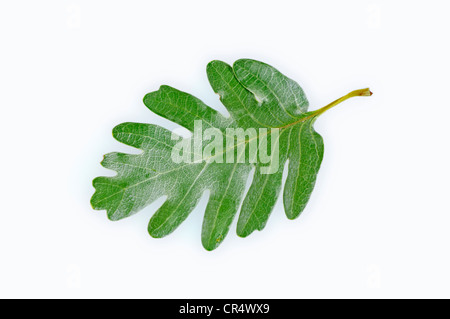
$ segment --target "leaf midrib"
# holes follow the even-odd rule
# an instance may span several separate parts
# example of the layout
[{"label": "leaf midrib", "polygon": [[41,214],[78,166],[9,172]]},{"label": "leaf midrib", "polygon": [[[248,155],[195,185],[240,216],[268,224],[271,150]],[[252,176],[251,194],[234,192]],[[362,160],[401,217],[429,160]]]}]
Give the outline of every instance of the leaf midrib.
[{"label": "leaf midrib", "polygon": [[[147,179],[141,181],[135,184],[130,185],[124,188],[121,188],[121,191],[114,193],[107,197],[97,202],[97,204],[121,192],[123,192],[154,179],[160,176],[179,170],[187,166],[201,163],[219,155],[223,155],[228,151],[236,148],[244,143],[246,144],[253,140],[266,135],[270,135],[272,132],[272,130],[268,130],[266,134],[257,135],[253,138],[246,140],[243,142],[235,144],[235,146],[226,149],[222,153],[207,157],[207,158],[200,161],[196,161],[182,165],[169,171],[161,172]],[[315,114],[310,114],[312,115],[302,118],[302,119],[291,124],[283,127],[279,127],[277,128],[283,131],[280,134],[280,135],[285,131],[283,130],[291,126],[305,121],[312,117]],[[241,164],[247,164],[245,163],[238,163]]]}]

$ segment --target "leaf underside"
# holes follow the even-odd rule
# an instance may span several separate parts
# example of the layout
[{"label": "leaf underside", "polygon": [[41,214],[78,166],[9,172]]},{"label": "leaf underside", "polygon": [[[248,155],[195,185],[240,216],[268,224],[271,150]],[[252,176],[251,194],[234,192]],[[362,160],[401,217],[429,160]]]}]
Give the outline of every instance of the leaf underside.
[{"label": "leaf underside", "polygon": [[[167,196],[166,200],[151,218],[148,227],[149,235],[159,238],[170,234],[184,221],[196,206],[205,191],[209,190],[209,198],[204,217],[201,237],[204,248],[210,250],[217,248],[226,236],[236,214],[240,208],[237,230],[239,236],[246,237],[256,230],[263,230],[282,188],[283,169],[288,160],[288,171],[283,193],[283,202],[286,215],[290,220],[298,217],[305,207],[312,192],[323,156],[323,139],[313,128],[316,114],[308,111],[308,101],[300,86],[271,66],[255,60],[240,59],[231,66],[221,61],[211,61],[207,67],[207,75],[213,90],[219,95],[220,100],[230,113],[230,117],[226,117],[191,95],[168,86],[161,86],[159,90],[148,94],[144,98],[144,104],[153,112],[180,125],[193,132],[195,120],[201,120],[203,128],[217,128],[225,134],[226,128],[279,128],[279,137],[269,141],[279,145],[279,168],[274,174],[263,174],[260,169],[268,165],[258,161],[254,163],[245,162],[221,163],[202,161],[191,163],[174,163],[171,158],[172,150],[178,141],[172,139],[172,132],[157,125],[136,123],[123,123],[113,128],[113,136],[118,141],[141,150],[141,154],[108,153],[104,157],[101,165],[118,173],[114,177],[96,177],[92,183],[96,190],[91,200],[92,208],[106,211],[109,219],[118,220],[129,216],[141,210],[162,196]],[[251,168],[255,168],[253,180],[249,189],[245,195],[245,187]],[[236,159],[244,155],[237,147],[233,151]]]}]

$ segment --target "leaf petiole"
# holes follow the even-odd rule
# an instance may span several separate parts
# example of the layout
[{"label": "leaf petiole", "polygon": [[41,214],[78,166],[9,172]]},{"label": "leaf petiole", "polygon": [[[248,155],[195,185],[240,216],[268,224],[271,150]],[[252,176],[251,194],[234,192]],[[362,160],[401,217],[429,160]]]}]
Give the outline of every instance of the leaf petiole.
[{"label": "leaf petiole", "polygon": [[321,108],[315,111],[309,112],[307,116],[302,118],[299,120],[281,127],[279,128],[281,129],[285,129],[292,126],[302,122],[304,122],[312,118],[316,118],[317,117],[326,111],[335,106],[350,98],[357,96],[371,96],[373,93],[368,89],[370,88],[367,88],[363,89],[355,90],[345,95],[340,98]]},{"label": "leaf petiole", "polygon": [[361,89],[355,90],[345,95],[340,98],[321,108],[313,112],[313,116],[318,116],[320,115],[331,108],[337,105],[350,98],[358,96],[371,96],[373,93],[368,89],[370,88],[363,88],[365,89]]}]

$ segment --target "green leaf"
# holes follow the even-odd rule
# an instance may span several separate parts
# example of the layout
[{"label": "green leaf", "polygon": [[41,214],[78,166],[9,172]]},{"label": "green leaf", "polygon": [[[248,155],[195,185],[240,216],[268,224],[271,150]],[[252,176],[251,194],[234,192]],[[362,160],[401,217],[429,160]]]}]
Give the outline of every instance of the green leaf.
[{"label": "green leaf", "polygon": [[[136,123],[123,123],[113,129],[113,137],[124,144],[143,150],[141,154],[108,153],[101,163],[105,168],[117,171],[116,177],[96,177],[92,183],[96,190],[91,200],[92,208],[106,211],[109,219],[118,220],[129,216],[141,210],[162,196],[167,196],[164,203],[151,218],[148,227],[149,235],[158,238],[170,234],[185,220],[198,203],[203,193],[209,189],[209,198],[204,217],[201,237],[204,248],[211,251],[219,246],[228,233],[231,224],[240,206],[237,233],[241,238],[264,228],[282,189],[282,177],[284,165],[288,162],[288,172],[283,194],[283,201],[286,215],[290,220],[298,217],[304,209],[312,192],[323,156],[323,138],[314,130],[313,125],[318,116],[330,108],[351,97],[372,95],[368,89],[356,90],[320,109],[308,113],[308,101],[300,86],[271,66],[255,60],[242,59],[235,62],[233,67],[221,61],[211,61],[206,68],[210,84],[230,114],[228,118],[191,95],[167,86],[161,86],[159,90],[148,94],[144,98],[144,104],[155,113],[184,127],[194,133],[190,139],[184,139],[157,125]],[[214,138],[222,149],[212,147],[212,135],[196,144],[196,124],[201,124],[203,130],[220,133],[223,139]],[[173,155],[180,151],[180,145],[191,145],[184,150],[183,158],[191,161],[174,161]],[[230,128],[243,130],[247,135],[239,142],[234,135],[230,135]],[[260,153],[252,158],[252,145],[257,145],[259,153],[265,146],[269,148],[265,157]],[[255,169],[252,184],[245,195],[245,185],[253,167]],[[227,148],[228,139],[236,143]],[[208,148],[211,152],[205,153]]]}]

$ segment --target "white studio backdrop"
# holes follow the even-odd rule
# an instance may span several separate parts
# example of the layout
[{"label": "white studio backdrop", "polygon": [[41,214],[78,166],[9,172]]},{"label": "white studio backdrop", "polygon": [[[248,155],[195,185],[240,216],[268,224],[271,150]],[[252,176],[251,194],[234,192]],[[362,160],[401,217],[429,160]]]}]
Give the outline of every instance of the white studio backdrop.
[{"label": "white studio backdrop", "polygon": [[[449,1],[145,1],[3,1],[0,5],[0,114],[1,151],[0,297],[79,298],[317,298],[450,297],[450,231],[450,169],[449,40]],[[115,125],[127,121],[153,123],[172,129],[178,126],[150,112],[142,103],[143,96],[163,83],[190,93],[222,112],[224,108],[208,84],[205,65],[216,58],[231,63],[240,58],[254,58],[272,65],[304,87],[312,111],[355,89],[370,87],[374,95],[369,98],[354,98],[325,113],[314,125],[325,141],[325,155],[313,195],[301,217],[289,222],[279,200],[264,230],[244,239],[237,237],[234,223],[224,243],[215,252],[204,251],[199,238],[206,197],[174,234],[160,240],[147,235],[147,221],[162,202],[157,202],[130,218],[111,223],[103,212],[91,210],[89,200],[94,190],[91,184],[93,177],[113,174],[99,165],[103,154],[113,151],[134,151],[114,140],[110,132]]]}]

